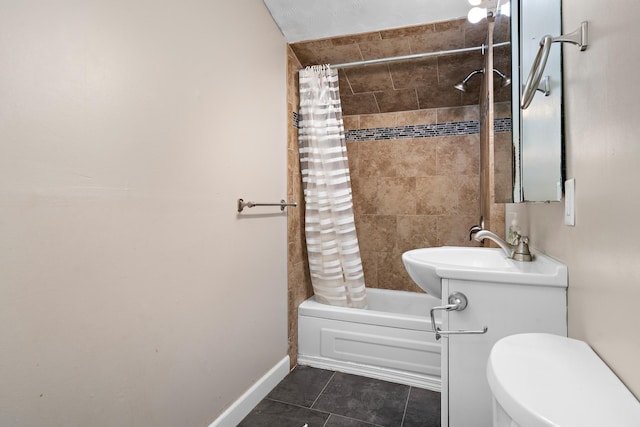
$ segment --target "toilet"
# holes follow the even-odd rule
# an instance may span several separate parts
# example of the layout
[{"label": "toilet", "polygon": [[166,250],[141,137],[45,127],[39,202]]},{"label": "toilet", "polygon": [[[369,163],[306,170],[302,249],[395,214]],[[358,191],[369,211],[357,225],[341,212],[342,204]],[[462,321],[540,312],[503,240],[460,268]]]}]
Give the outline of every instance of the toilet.
[{"label": "toilet", "polygon": [[493,427],[601,427],[605,426],[626,427],[640,427],[640,403],[618,378],[585,342],[551,334],[532,333],[508,336],[498,341],[491,350],[487,367],[487,377],[493,397]]}]

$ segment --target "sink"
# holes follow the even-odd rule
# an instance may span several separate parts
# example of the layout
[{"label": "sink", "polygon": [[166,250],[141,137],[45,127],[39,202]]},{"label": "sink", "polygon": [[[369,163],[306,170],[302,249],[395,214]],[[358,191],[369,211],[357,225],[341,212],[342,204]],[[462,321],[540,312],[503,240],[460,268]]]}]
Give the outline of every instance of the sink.
[{"label": "sink", "polygon": [[426,292],[441,299],[441,279],[451,279],[481,281],[499,283],[504,283],[557,286],[567,286],[567,269],[565,265],[553,259],[542,254],[536,254],[533,262],[525,262],[515,261],[506,257],[503,250],[497,248],[461,247],[446,246],[439,247],[415,249],[406,252],[401,256],[406,269],[412,280]]}]

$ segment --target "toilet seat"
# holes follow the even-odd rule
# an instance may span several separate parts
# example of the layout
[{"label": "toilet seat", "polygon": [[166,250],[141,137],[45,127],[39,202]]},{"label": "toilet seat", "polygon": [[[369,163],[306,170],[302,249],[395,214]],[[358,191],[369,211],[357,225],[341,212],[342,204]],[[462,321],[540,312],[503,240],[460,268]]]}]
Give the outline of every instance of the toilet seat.
[{"label": "toilet seat", "polygon": [[502,339],[495,344],[491,352],[487,367],[487,378],[495,400],[517,425],[530,427],[584,427],[593,426],[640,427],[640,403],[587,344],[581,341],[560,336],[536,333],[513,335]]}]

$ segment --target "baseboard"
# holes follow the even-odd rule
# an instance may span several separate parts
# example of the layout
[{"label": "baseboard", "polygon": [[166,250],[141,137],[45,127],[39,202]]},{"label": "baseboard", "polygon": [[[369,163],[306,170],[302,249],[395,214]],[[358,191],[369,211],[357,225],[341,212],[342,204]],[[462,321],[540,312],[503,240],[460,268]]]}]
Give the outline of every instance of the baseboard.
[{"label": "baseboard", "polygon": [[395,370],[357,363],[342,361],[318,356],[298,355],[298,365],[309,366],[317,368],[337,371],[397,383],[439,392],[441,391],[441,379],[438,377],[431,377],[426,375],[414,374]]},{"label": "baseboard", "polygon": [[289,373],[290,362],[288,354],[254,384],[216,419],[208,427],[236,427],[262,399]]}]

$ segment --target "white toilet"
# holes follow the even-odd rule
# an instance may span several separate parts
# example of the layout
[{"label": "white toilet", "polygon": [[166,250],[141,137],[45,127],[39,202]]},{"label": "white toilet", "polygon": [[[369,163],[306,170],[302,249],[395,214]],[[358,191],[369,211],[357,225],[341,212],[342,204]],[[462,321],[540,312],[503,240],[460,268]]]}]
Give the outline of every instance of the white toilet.
[{"label": "white toilet", "polygon": [[493,396],[493,427],[640,427],[640,403],[616,376],[585,342],[556,335],[533,333],[508,336],[498,341],[491,351],[487,368],[487,377]]}]

